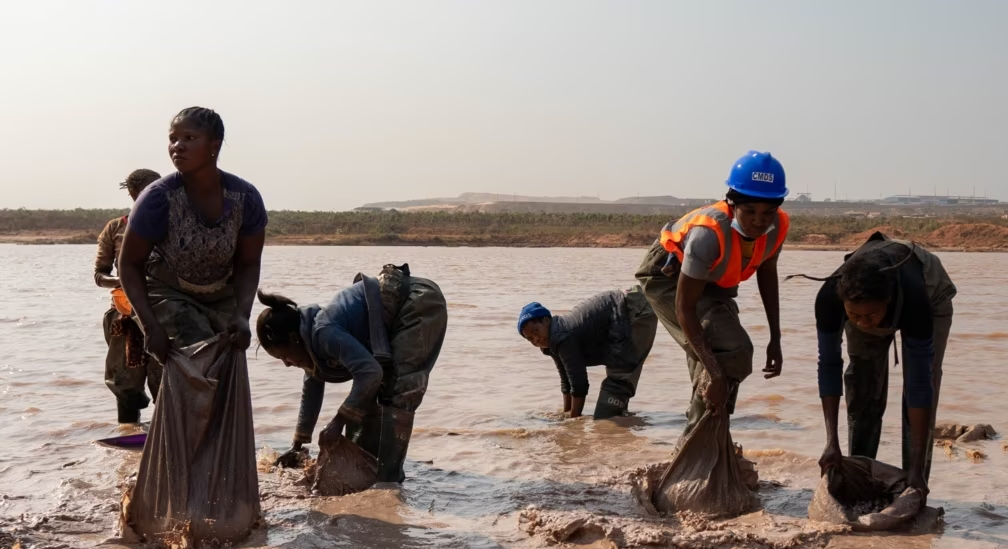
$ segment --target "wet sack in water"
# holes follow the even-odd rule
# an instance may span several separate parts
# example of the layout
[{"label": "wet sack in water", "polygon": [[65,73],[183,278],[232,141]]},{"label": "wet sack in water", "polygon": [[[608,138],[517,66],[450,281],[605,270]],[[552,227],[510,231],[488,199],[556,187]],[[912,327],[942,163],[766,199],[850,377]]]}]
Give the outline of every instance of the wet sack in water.
[{"label": "wet sack in water", "polygon": [[172,349],[164,369],[158,399],[142,456],[135,487],[124,496],[120,526],[126,539],[133,533],[144,541],[159,544],[172,543],[182,546],[236,542],[247,536],[260,517],[260,507],[249,383],[245,353],[234,349],[225,335],[179,350]]},{"label": "wet sack in water", "polygon": [[899,468],[865,457],[844,457],[839,467],[832,468],[822,477],[809,506],[809,518],[814,521],[847,525],[858,531],[880,531],[897,529],[910,526],[923,527],[934,527],[943,513],[941,509],[923,507],[921,494],[918,490],[909,487],[907,475]]},{"label": "wet sack in water", "polygon": [[682,443],[672,462],[664,474],[652,498],[656,511],[668,513],[687,511],[714,517],[733,517],[757,509],[760,504],[758,499],[747,486],[729,430],[729,416],[723,409],[720,414],[714,415],[709,411],[705,412],[693,430]]},{"label": "wet sack in water", "polygon": [[377,481],[377,459],[359,446],[345,437],[341,435],[331,440],[320,440],[319,444],[320,448],[316,466],[313,490],[317,490],[322,496],[341,496],[366,490]]}]

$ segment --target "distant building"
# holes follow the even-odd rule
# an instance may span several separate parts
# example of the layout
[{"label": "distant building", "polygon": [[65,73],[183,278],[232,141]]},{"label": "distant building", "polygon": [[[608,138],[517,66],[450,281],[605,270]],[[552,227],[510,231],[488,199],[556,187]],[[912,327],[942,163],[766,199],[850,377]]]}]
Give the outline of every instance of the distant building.
[{"label": "distant building", "polygon": [[995,205],[1001,202],[996,199],[983,197],[963,196],[923,195],[894,195],[883,199],[880,203],[888,205],[909,205],[932,206],[955,205]]}]

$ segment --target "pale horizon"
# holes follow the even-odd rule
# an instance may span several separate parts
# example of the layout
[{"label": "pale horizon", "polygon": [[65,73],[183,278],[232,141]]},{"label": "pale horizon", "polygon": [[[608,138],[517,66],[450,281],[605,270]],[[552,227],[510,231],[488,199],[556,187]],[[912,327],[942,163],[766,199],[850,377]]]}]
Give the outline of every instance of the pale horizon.
[{"label": "pale horizon", "polygon": [[1008,199],[1008,176],[1000,165],[1008,140],[1008,32],[1008,3],[991,0],[950,3],[923,1],[813,3],[796,1],[610,2],[583,0],[484,2],[297,2],[284,5],[257,1],[102,2],[99,7],[72,1],[39,0],[6,6],[0,22],[0,75],[2,208],[126,208],[130,200],[116,185],[136,167],[172,172],[166,149],[168,122],[181,108],[197,105],[213,108],[222,115],[227,131],[220,167],[256,184],[270,210],[347,210],[367,203],[456,196],[465,192],[537,196],[589,196],[609,200],[636,196],[719,197],[732,161],[750,149],[771,151],[784,165],[792,195],[810,191],[815,198],[865,199],[900,194],[974,195]]}]

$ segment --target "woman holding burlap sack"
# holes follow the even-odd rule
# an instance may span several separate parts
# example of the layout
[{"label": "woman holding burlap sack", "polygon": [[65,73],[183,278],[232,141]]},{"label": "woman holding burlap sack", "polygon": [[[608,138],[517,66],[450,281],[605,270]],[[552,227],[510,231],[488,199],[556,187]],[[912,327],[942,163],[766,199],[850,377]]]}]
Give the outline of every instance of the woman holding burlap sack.
[{"label": "woman holding burlap sack", "polygon": [[303,445],[310,442],[320,412],[326,384],[352,381],[352,388],[336,415],[319,434],[321,448],[342,436],[345,426],[347,438],[377,460],[377,482],[402,482],[405,478],[403,467],[412,431],[414,414],[425,394],[430,373],[439,355],[447,328],[447,305],[440,288],[432,281],[410,275],[408,265],[386,265],[376,279],[359,274],[352,285],[339,291],[329,304],[301,306],[283,296],[259,292],[259,300],[268,307],[259,315],[256,330],[260,344],[265,351],[288,366],[300,367],[305,373],[299,414],[292,448],[277,460],[278,465],[293,466],[308,454]]},{"label": "woman holding burlap sack", "polygon": [[225,132],[221,117],[210,109],[195,107],[183,110],[171,121],[168,151],[177,170],[150,185],[138,199],[129,218],[120,258],[122,284],[145,335],[147,353],[164,367],[156,406],[134,489],[125,498],[122,524],[125,535],[132,531],[146,541],[178,534],[198,540],[236,541],[248,535],[260,514],[250,393],[245,353],[251,342],[249,319],[258,283],[267,216],[261,196],[249,182],[216,167]]}]

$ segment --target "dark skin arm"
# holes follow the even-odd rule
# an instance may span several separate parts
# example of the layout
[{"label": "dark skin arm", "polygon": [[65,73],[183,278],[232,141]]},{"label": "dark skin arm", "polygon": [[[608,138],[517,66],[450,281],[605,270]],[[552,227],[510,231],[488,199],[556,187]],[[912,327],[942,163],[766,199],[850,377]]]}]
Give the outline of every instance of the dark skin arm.
[{"label": "dark skin arm", "polygon": [[781,372],[783,360],[782,356],[779,305],[779,279],[777,270],[778,254],[761,264],[757,270],[757,283],[767,318],[770,332],[770,341],[767,348],[767,361],[763,370],[765,380],[779,376]]},{"label": "dark skin arm", "polygon": [[582,416],[582,414],[586,398],[584,397],[574,397],[569,395],[565,395],[565,407],[567,403],[566,401],[568,397],[570,400],[570,408],[569,410],[571,419]]},{"label": "dark skin arm", "polygon": [[120,287],[120,278],[107,273],[95,272],[94,278],[97,285],[102,288],[112,289]]},{"label": "dark skin arm", "polygon": [[838,421],[840,401],[840,397],[823,397],[821,401],[826,428],[827,438],[826,447],[819,461],[821,470],[821,474],[825,474],[829,468],[839,465],[842,455],[838,435]]},{"label": "dark skin arm", "polygon": [[228,327],[229,332],[236,347],[241,350],[249,349],[251,338],[249,320],[259,282],[261,270],[261,259],[265,235],[265,230],[252,235],[239,236],[234,261],[234,273],[236,308],[234,315]]},{"label": "dark skin arm", "polygon": [[685,273],[679,272],[678,287],[676,294],[676,313],[681,326],[692,349],[705,369],[711,380],[706,389],[703,396],[708,405],[709,409],[716,411],[722,408],[727,399],[727,383],[708,343],[704,337],[700,320],[696,312],[698,303],[708,282],[687,276]]},{"label": "dark skin arm", "polygon": [[119,270],[122,287],[127,296],[145,334],[145,346],[148,353],[163,365],[167,357],[170,342],[166,333],[154,314],[149,298],[145,271],[146,263],[153,249],[153,243],[127,228],[124,237],[119,259]]}]

